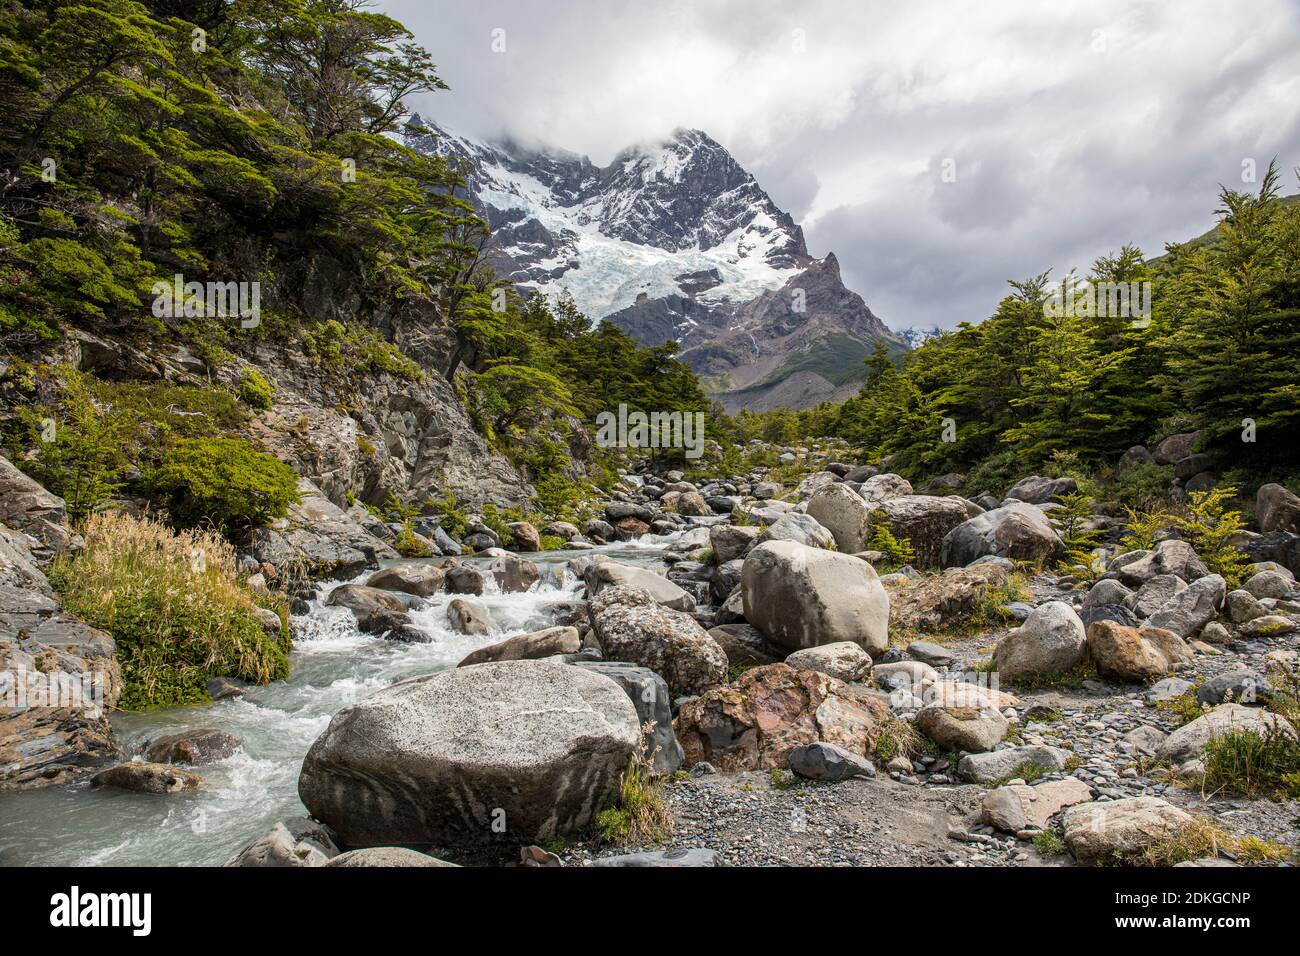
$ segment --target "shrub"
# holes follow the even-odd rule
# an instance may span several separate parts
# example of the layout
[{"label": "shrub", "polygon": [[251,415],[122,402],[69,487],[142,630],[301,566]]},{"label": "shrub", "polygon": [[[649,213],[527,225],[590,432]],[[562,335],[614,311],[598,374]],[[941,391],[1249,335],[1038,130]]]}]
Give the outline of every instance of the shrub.
[{"label": "shrub", "polygon": [[1124,551],[1149,550],[1155,546],[1161,534],[1171,526],[1175,517],[1167,512],[1159,509],[1140,513],[1132,508],[1125,507],[1127,532],[1121,542],[1121,547]]},{"label": "shrub", "polygon": [[1245,528],[1239,511],[1227,511],[1227,503],[1238,493],[1235,488],[1223,486],[1204,492],[1190,493],[1186,514],[1176,517],[1175,525],[1211,572],[1223,576],[1230,590],[1239,586],[1248,576],[1250,561],[1231,541]]},{"label": "shrub", "polygon": [[1300,799],[1300,741],[1288,733],[1273,730],[1262,735],[1255,731],[1236,730],[1211,738],[1206,745],[1203,760],[1205,766],[1204,785],[1208,791],[1226,790],[1252,797],[1268,796],[1289,799]]},{"label": "shrub", "polygon": [[272,406],[273,390],[269,382],[257,369],[249,367],[243,370],[237,388],[237,393],[240,399],[250,407],[262,410],[269,410]]},{"label": "shrub", "polygon": [[259,683],[288,677],[289,638],[282,608],[266,604],[282,616],[279,638],[268,634],[257,617],[258,598],[238,579],[233,548],[217,534],[205,531],[172,532],[158,521],[113,513],[93,515],[83,527],[85,547],[76,557],[58,559],[49,575],[69,611],[114,635],[125,688],[118,706],[132,711],[206,701],[205,681],[212,676],[228,676]]},{"label": "shrub", "polygon": [[[654,775],[648,758],[638,749],[621,781],[618,805],[604,809],[596,817],[595,826],[600,837],[607,842],[621,845],[638,846],[664,842],[672,832],[673,822],[663,798],[663,782]],[[643,738],[651,733],[653,722],[643,728]]]},{"label": "shrub", "polygon": [[1060,570],[1088,581],[1093,581],[1105,572],[1098,557],[1094,552],[1101,545],[1101,532],[1088,526],[1093,516],[1093,500],[1082,492],[1062,496],[1060,507],[1050,512],[1050,519],[1064,545],[1065,555],[1058,565]]},{"label": "shrub", "polygon": [[875,550],[885,554],[889,565],[895,567],[912,563],[915,559],[915,553],[908,538],[897,539],[887,521],[873,522],[870,537],[867,543],[867,550]]},{"label": "shrub", "polygon": [[271,456],[259,452],[245,440],[232,438],[179,439],[165,450],[161,463],[147,475],[146,483],[152,495],[165,504],[180,524],[191,526],[207,521],[225,528],[263,525],[285,516],[289,505],[297,501],[297,476],[291,468]]},{"label": "shrub", "polygon": [[438,517],[440,526],[444,532],[457,542],[463,539],[467,531],[468,523],[468,517],[465,512],[458,507],[455,493],[448,489],[442,499],[430,497],[426,503]]}]

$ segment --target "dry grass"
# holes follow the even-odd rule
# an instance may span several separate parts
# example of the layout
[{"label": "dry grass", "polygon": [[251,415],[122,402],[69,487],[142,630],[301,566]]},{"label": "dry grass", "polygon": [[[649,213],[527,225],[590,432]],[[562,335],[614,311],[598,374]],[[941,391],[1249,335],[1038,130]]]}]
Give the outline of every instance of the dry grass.
[{"label": "dry grass", "polygon": [[[58,561],[50,575],[69,610],[115,636],[124,679],[122,709],[147,709],[205,700],[204,683],[209,676],[230,676],[261,683],[287,676],[289,642],[283,607],[276,598],[255,596],[237,574],[233,547],[218,534],[201,530],[174,532],[159,521],[114,513],[93,514],[82,527],[86,548],[74,558]],[[259,605],[277,611],[282,623],[278,638],[267,633],[256,613]]]},{"label": "dry grass", "polygon": [[[652,764],[654,753],[648,755],[638,748],[621,780],[618,804],[601,811],[597,816],[595,824],[598,835],[606,842],[628,847],[637,847],[664,843],[673,831],[673,821],[664,799],[664,779],[653,771]],[[653,720],[642,727],[642,739],[648,739],[655,726]]]}]

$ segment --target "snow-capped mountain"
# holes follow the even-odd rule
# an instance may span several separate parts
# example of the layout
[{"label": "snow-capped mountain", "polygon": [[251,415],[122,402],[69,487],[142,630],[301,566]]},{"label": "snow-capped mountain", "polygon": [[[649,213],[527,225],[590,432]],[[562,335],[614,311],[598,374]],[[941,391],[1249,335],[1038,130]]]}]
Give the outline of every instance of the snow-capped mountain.
[{"label": "snow-capped mountain", "polygon": [[916,349],[926,342],[942,335],[944,331],[936,326],[924,328],[913,326],[896,332],[898,336],[907,343],[909,349]]},{"label": "snow-capped mountain", "polygon": [[566,291],[593,321],[607,318],[647,345],[677,339],[682,355],[729,408],[801,407],[854,392],[861,379],[862,360],[879,337],[905,347],[841,281],[833,255],[817,261],[807,253],[802,231],[723,147],[699,130],[679,130],[664,143],[628,148],[602,168],[584,156],[557,150],[536,151],[508,142],[490,144],[444,130],[416,116],[407,128],[406,143],[418,150],[461,159],[473,201],[493,229],[489,260],[498,275],[550,295]]}]

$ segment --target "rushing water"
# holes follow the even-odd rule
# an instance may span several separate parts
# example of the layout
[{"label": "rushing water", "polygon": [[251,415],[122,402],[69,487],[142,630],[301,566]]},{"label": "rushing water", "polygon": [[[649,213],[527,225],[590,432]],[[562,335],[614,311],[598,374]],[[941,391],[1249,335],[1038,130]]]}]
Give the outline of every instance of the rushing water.
[{"label": "rushing water", "polygon": [[[438,595],[410,616],[435,639],[429,644],[401,644],[359,633],[351,612],[313,601],[310,612],[295,620],[296,639],[289,680],[249,690],[245,697],[141,715],[115,714],[112,722],[125,754],[136,754],[146,739],[187,729],[215,726],[238,737],[244,746],[228,759],[198,768],[208,786],[191,795],[146,795],[108,789],[91,789],[85,781],[69,786],[0,795],[0,865],[219,865],[278,820],[305,812],[296,792],[302,758],[335,712],[395,681],[452,667],[472,649],[549,625],[548,607],[575,598],[576,580],[564,588],[549,587],[545,577],[527,593],[499,593],[489,575],[487,592],[478,599],[490,610],[495,630],[490,636],[469,637],[449,629],[444,609],[452,596]],[[586,551],[560,551],[528,556],[542,565],[562,563],[575,556],[596,553],[630,564],[659,567],[667,539],[648,538]],[[322,587],[321,597],[340,582],[333,582]]]}]

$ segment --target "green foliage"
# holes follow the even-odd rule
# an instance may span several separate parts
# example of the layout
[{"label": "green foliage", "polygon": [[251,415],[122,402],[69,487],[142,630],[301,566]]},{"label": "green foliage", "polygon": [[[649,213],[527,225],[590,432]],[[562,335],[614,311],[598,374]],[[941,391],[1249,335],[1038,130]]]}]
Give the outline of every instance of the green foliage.
[{"label": "green foliage", "polygon": [[1139,513],[1131,508],[1125,508],[1127,532],[1121,542],[1122,549],[1128,551],[1152,549],[1160,539],[1163,533],[1171,527],[1175,520],[1173,515],[1163,509]]},{"label": "green foliage", "polygon": [[867,543],[867,550],[879,551],[886,555],[888,564],[893,568],[915,562],[915,554],[909,538],[897,539],[894,535],[888,521],[872,521],[870,537]]},{"label": "green foliage", "polygon": [[188,527],[208,521],[223,529],[263,525],[286,515],[289,505],[298,501],[296,474],[287,465],[258,451],[245,441],[235,438],[178,439],[166,449],[159,464],[146,475],[146,484],[155,496],[166,503],[175,520]]},{"label": "green foliage", "polygon": [[1300,799],[1300,742],[1291,734],[1281,731],[1269,731],[1263,734],[1248,730],[1235,730],[1213,737],[1206,743],[1203,759],[1205,767],[1203,786],[1210,791],[1228,790],[1254,798],[1263,796],[1294,800]]},{"label": "green foliage", "polygon": [[[114,635],[124,686],[120,708],[142,710],[206,701],[205,681],[212,676],[229,676],[260,683],[287,678],[289,642],[284,609],[254,595],[236,576],[234,549],[219,536],[205,531],[173,533],[158,522],[105,512],[91,517],[84,526],[85,549],[74,557],[59,558],[49,575],[69,611]],[[279,636],[269,634],[257,616],[259,600],[282,616]]]},{"label": "green foliage", "polygon": [[[603,841],[623,846],[640,846],[661,843],[668,839],[673,829],[673,821],[664,800],[664,781],[653,774],[648,758],[638,750],[621,779],[617,805],[601,810],[596,817],[595,826],[598,835]],[[648,725],[642,732],[648,734]]]},{"label": "green foliage", "polygon": [[1063,854],[1067,852],[1067,848],[1061,837],[1052,830],[1043,830],[1034,836],[1032,842],[1033,846],[1041,855],[1048,856]]},{"label": "green foliage", "polygon": [[426,503],[438,518],[440,527],[455,541],[459,541],[467,534],[468,520],[468,515],[458,506],[454,492],[448,489],[442,498],[430,497]]},{"label": "green foliage", "polygon": [[256,368],[248,367],[242,371],[238,385],[237,392],[241,400],[250,407],[262,410],[269,410],[272,405],[273,389],[265,377]]},{"label": "green foliage", "polygon": [[1194,492],[1190,494],[1186,513],[1175,518],[1175,526],[1194,549],[1209,570],[1224,577],[1229,590],[1237,588],[1249,575],[1250,562],[1246,555],[1236,548],[1233,541],[1244,528],[1240,512],[1228,509],[1228,503],[1236,494],[1236,488],[1219,487],[1206,492]]},{"label": "green foliage", "polygon": [[1092,499],[1081,492],[1061,496],[1060,506],[1050,512],[1050,520],[1064,544],[1065,554],[1059,565],[1062,570],[1088,581],[1094,580],[1104,572],[1098,557],[1094,552],[1101,544],[1101,531],[1088,527],[1094,516]]}]

